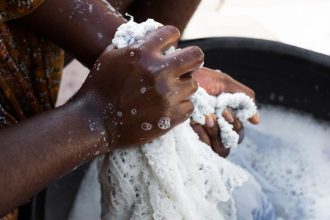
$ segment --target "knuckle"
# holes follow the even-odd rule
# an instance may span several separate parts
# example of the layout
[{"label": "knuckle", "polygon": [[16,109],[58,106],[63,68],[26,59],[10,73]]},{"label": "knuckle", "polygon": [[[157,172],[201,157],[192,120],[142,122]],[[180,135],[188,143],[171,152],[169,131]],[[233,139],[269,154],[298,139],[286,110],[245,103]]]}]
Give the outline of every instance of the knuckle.
[{"label": "knuckle", "polygon": [[230,80],[231,78],[229,74],[225,73],[222,72],[221,75],[223,80]]},{"label": "knuckle", "polygon": [[190,101],[188,101],[187,104],[187,112],[186,113],[190,115],[192,114],[194,110],[194,106],[192,102]]},{"label": "knuckle", "polygon": [[198,84],[196,80],[195,79],[191,79],[192,83],[192,92],[195,93],[196,92],[198,88]]},{"label": "knuckle", "polygon": [[168,25],[164,27],[173,35],[177,37],[180,37],[181,33],[180,33],[179,29],[171,25]]},{"label": "knuckle", "polygon": [[137,56],[141,55],[141,54],[143,50],[141,45],[136,45],[138,46],[130,46],[127,51],[128,54],[132,57],[136,56],[137,54]]},{"label": "knuckle", "polygon": [[194,79],[190,79],[187,86],[186,87],[187,90],[186,91],[188,92],[188,96],[190,96],[194,94],[197,90],[198,89],[198,85],[196,81]]},{"label": "knuckle", "polygon": [[204,60],[204,54],[200,47],[196,46],[191,46],[191,53],[197,58],[199,62],[203,62]]},{"label": "knuckle", "polygon": [[251,93],[252,98],[255,98],[255,91],[251,89],[249,89],[250,95]]}]

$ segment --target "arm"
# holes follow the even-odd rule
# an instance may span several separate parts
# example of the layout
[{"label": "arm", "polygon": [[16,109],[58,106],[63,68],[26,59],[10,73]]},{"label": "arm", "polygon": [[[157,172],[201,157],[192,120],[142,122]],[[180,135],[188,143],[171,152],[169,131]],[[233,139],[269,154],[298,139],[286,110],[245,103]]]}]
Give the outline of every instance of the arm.
[{"label": "arm", "polygon": [[[135,1],[128,7],[127,11],[135,17],[138,22],[144,21],[148,18],[152,18],[161,23],[168,25],[172,25],[176,27],[181,31],[183,31],[191,17],[195,11],[201,0],[154,0],[150,1]],[[116,0],[108,0],[110,3]]]},{"label": "arm", "polygon": [[113,9],[111,5],[101,0],[86,0],[82,1],[70,0],[45,0],[37,9],[30,14],[14,21],[19,25],[40,35],[52,41],[61,47],[71,55],[90,68],[95,61],[109,44],[110,44],[118,26],[127,21]]},{"label": "arm", "polygon": [[[107,150],[102,146],[98,145],[102,139],[100,133],[90,131],[87,114],[84,110],[84,104],[82,103],[68,104],[55,110],[30,119],[10,128],[1,130],[0,135],[1,144],[0,149],[0,217],[12,209],[25,202],[49,183],[85,161],[91,159],[97,151],[103,153]],[[101,127],[96,128],[101,130]]]},{"label": "arm", "polygon": [[[121,49],[114,49],[110,47],[102,53],[93,67],[83,86],[69,102],[63,106],[20,123],[10,128],[0,130],[0,216],[23,203],[50,182],[58,178],[80,164],[110,150],[143,144],[167,132],[172,128],[187,118],[193,109],[192,103],[186,99],[197,90],[197,84],[187,73],[197,70],[203,61],[203,55],[200,49],[196,47],[185,48],[170,55],[163,55],[163,51],[171,45],[175,45],[180,37],[178,30],[173,27],[165,26],[147,36],[145,41],[141,44]],[[163,116],[171,119],[171,127],[164,129],[157,127],[157,123]],[[153,127],[150,129],[142,129],[145,122]],[[142,86],[147,90],[143,93],[139,92]],[[164,38],[161,43],[158,38]],[[182,64],[181,60],[187,60]],[[130,52],[134,52],[133,57]]]}]

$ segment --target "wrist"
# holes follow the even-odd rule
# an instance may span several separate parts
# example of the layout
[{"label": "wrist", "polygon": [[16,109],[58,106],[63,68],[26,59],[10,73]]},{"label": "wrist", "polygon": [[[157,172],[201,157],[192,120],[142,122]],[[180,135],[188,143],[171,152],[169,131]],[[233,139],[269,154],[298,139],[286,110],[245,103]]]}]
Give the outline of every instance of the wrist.
[{"label": "wrist", "polygon": [[80,127],[76,128],[83,132],[83,136],[81,146],[84,146],[83,152],[87,152],[84,157],[88,160],[100,154],[104,154],[108,152],[111,147],[108,143],[108,132],[112,132],[105,127],[104,119],[101,114],[100,107],[98,107],[97,100],[92,94],[88,94],[81,98],[74,98],[64,105],[64,106],[72,117],[73,118],[77,118],[79,126]]}]

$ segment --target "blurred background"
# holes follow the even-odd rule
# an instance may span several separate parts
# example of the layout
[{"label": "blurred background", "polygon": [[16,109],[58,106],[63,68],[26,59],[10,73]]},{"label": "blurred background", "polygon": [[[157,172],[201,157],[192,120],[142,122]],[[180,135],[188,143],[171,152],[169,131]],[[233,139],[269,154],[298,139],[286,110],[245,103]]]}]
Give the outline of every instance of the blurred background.
[{"label": "blurred background", "polygon": [[[202,1],[195,14],[189,23],[183,35],[183,39],[190,39],[221,36],[237,36],[264,39],[278,41],[304,48],[324,54],[330,55],[330,0],[202,0]],[[73,60],[65,69],[57,105],[63,104],[74,92],[78,90],[89,71],[78,62]]]}]

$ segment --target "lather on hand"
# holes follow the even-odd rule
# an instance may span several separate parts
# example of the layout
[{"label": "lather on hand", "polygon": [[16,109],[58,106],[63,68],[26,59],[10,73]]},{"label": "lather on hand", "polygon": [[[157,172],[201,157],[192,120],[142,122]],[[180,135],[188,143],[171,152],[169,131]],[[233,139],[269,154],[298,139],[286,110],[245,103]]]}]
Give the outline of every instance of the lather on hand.
[{"label": "lather on hand", "polygon": [[[240,92],[244,93],[249,96],[255,101],[255,94],[253,90],[242,84],[234,79],[228,75],[218,70],[214,70],[207,68],[203,67],[195,71],[192,75],[194,79],[198,82],[199,86],[203,87],[210,95],[216,96],[224,92],[227,93],[233,93]],[[230,153],[230,149],[225,149],[221,141],[219,127],[215,121],[215,116],[211,115],[206,118],[206,125],[202,126],[198,124],[192,124],[192,126],[195,131],[199,136],[201,140],[211,146],[213,150],[221,156],[226,157]],[[244,138],[244,130],[243,126],[233,113],[229,111],[224,111],[223,116],[229,123],[233,124],[235,131],[240,134],[240,141]],[[248,120],[253,124],[258,124],[260,121],[259,115],[257,113]]]},{"label": "lather on hand", "polygon": [[[91,120],[96,120],[95,123],[102,123],[110,149],[126,147],[130,145],[142,144],[165,133],[179,123],[188,118],[193,110],[193,106],[191,102],[188,98],[196,91],[197,87],[196,81],[191,77],[190,73],[199,68],[203,61],[203,52],[197,47],[190,47],[179,50],[169,55],[164,55],[164,51],[169,47],[177,44],[180,34],[178,30],[171,26],[165,26],[146,36],[144,42],[138,45],[134,45],[119,49],[114,49],[113,46],[108,47],[98,59],[81,89],[72,101],[83,100],[88,103]],[[164,118],[170,125],[170,127],[160,127],[159,122]]]}]

